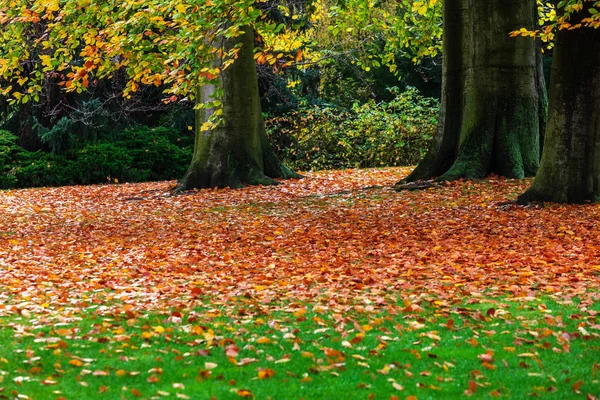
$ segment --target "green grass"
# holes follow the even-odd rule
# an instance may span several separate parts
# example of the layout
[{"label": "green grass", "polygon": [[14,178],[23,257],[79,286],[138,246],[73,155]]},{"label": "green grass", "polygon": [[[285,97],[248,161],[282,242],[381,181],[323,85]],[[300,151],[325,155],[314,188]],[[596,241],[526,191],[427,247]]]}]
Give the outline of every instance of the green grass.
[{"label": "green grass", "polygon": [[421,399],[486,398],[495,397],[521,399],[533,396],[548,399],[582,398],[600,395],[600,345],[597,303],[585,306],[576,301],[559,304],[550,298],[518,300],[467,299],[461,304],[448,305],[441,301],[417,299],[411,304],[351,304],[330,308],[317,300],[313,303],[257,304],[251,299],[240,298],[223,305],[205,303],[186,311],[169,311],[164,314],[140,314],[130,307],[104,316],[94,307],[84,308],[68,317],[63,311],[60,316],[9,315],[0,318],[0,399],[125,399],[148,398],[236,399],[245,394],[261,399],[382,399],[415,397]]}]

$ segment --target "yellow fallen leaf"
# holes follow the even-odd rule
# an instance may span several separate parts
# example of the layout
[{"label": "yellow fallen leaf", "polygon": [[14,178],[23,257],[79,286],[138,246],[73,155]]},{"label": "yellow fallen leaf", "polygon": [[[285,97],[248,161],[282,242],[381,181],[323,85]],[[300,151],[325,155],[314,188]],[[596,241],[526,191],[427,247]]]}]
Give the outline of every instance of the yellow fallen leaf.
[{"label": "yellow fallen leaf", "polygon": [[77,359],[71,359],[69,362],[69,364],[74,366],[79,367],[83,366],[83,362],[81,360]]}]

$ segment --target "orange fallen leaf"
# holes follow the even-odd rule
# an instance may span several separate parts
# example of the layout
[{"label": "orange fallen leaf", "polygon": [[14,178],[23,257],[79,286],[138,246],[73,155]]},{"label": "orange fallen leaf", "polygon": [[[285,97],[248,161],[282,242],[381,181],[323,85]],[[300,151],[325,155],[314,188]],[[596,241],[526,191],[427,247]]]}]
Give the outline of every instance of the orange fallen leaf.
[{"label": "orange fallen leaf", "polygon": [[83,366],[84,362],[79,359],[71,359],[70,361],[69,359],[69,364],[74,366],[79,367]]},{"label": "orange fallen leaf", "polygon": [[275,371],[271,369],[267,368],[268,369],[260,369],[258,372],[258,378],[261,379],[266,379],[270,378],[275,375]]},{"label": "orange fallen leaf", "polygon": [[237,395],[241,397],[254,397],[251,391],[246,389],[240,389],[238,390],[237,391]]}]

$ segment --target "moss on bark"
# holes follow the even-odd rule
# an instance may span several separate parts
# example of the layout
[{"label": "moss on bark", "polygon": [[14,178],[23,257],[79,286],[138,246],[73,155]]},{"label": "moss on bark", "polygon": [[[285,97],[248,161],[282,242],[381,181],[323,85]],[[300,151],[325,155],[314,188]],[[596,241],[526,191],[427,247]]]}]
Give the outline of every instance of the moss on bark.
[{"label": "moss on bark", "polygon": [[[296,178],[301,176],[292,172],[279,161],[267,140],[260,104],[255,64],[253,59],[254,33],[250,27],[244,27],[242,36],[225,41],[225,47],[229,49],[238,44],[242,44],[235,61],[222,72],[220,79],[223,91],[223,110],[222,123],[211,131],[203,132],[199,129],[210,117],[213,110],[203,108],[196,111],[196,138],[193,158],[186,174],[177,186],[176,191],[198,188],[227,187],[236,188],[246,185],[269,185],[277,183],[274,178]],[[211,85],[199,88],[195,97],[204,102],[210,101],[215,91],[215,87]]]},{"label": "moss on bark", "polygon": [[535,0],[516,0],[497,2],[489,2],[485,0],[446,0],[444,4],[444,56],[442,102],[439,125],[431,146],[426,156],[412,173],[399,183],[404,183],[427,179],[452,180],[460,178],[475,179],[482,178],[491,173],[513,178],[535,175],[539,161],[539,140],[540,126],[545,120],[540,114],[545,91],[538,48],[531,38],[510,38],[508,32],[524,27],[534,28],[537,20]]},{"label": "moss on bark", "polygon": [[[518,198],[517,202],[522,204],[533,201],[546,201],[562,203],[579,203],[599,200],[600,194],[600,29],[582,28],[570,31],[566,30],[559,31],[556,39],[550,86],[549,112],[546,138],[540,168],[531,187]],[[570,17],[573,24],[588,14],[588,8],[592,7],[592,3],[585,3],[584,11]]]}]

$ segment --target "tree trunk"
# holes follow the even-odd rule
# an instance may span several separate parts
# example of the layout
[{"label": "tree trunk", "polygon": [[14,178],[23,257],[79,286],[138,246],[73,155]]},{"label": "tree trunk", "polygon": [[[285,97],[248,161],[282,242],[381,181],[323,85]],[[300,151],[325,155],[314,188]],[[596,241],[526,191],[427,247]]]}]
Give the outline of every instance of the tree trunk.
[{"label": "tree trunk", "polygon": [[[599,200],[600,193],[600,30],[586,27],[574,30],[559,30],[555,43],[550,90],[549,117],[546,140],[540,168],[531,187],[517,199],[520,204],[532,201],[547,201],[563,203],[577,203]],[[584,2],[584,10],[576,15],[572,15],[570,22],[575,24],[589,14],[588,9],[592,7],[593,2]]]},{"label": "tree trunk", "polygon": [[544,123],[545,98],[541,62],[535,42],[530,38],[510,38],[509,33],[522,27],[533,28],[537,25],[537,13],[535,0],[445,0],[444,5],[444,45],[442,99],[439,123],[428,153],[414,171],[400,183],[431,179],[450,180],[461,178],[478,179],[494,172],[507,177],[518,178],[535,174],[539,161],[539,142],[540,128]]},{"label": "tree trunk", "polygon": [[[275,178],[295,178],[300,176],[287,168],[279,161],[267,139],[260,104],[255,63],[253,58],[254,32],[250,27],[243,27],[243,35],[225,41],[226,50],[230,49],[238,43],[242,44],[235,61],[221,73],[220,80],[223,91],[223,109],[222,122],[217,128],[205,132],[201,131],[201,127],[214,111],[204,108],[196,111],[196,135],[193,159],[186,174],[179,184],[176,190],[186,190],[197,188],[229,187],[234,188],[241,187],[245,184],[276,184]],[[216,88],[213,84],[198,88],[196,96],[199,101],[211,101]]]}]

